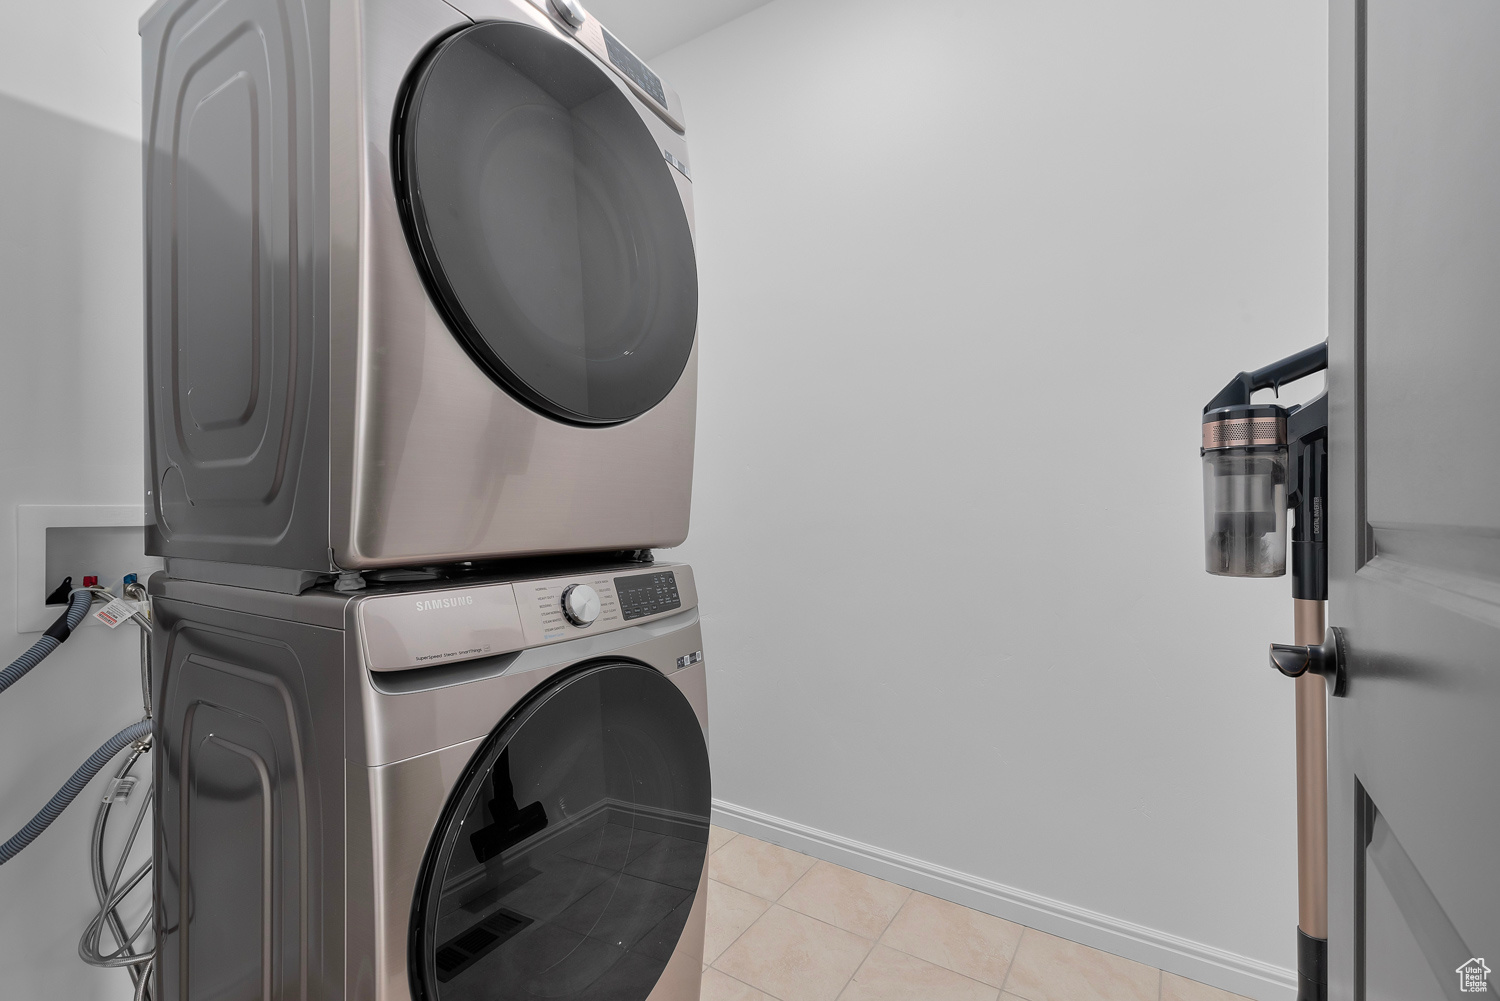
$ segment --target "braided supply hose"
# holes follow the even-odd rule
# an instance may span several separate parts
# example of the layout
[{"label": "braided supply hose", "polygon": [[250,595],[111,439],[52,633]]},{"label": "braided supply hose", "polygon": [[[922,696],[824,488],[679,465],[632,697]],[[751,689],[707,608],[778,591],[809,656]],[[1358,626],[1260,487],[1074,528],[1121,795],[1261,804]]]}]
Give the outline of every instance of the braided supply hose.
[{"label": "braided supply hose", "polygon": [[[112,804],[108,795],[100,805],[90,849],[92,875],[100,909],[91,920],[79,942],[79,956],[86,964],[106,968],[130,968],[133,981],[139,977],[138,967],[154,957],[154,950],[137,951],[137,942],[150,931],[151,917],[149,911],[133,931],[127,931],[117,911],[125,899],[151,873],[152,861],[148,856],[128,878],[125,871],[146,819],[153,816],[153,793],[149,784],[111,874],[105,869],[103,837]],[[142,744],[137,744],[125,765],[116,775],[117,783],[147,751]],[[119,944],[112,952],[104,953],[101,938],[107,929]]]},{"label": "braided supply hose", "polygon": [[67,608],[36,643],[21,655],[0,673],[0,692],[4,691],[35,667],[62,644],[85,617],[93,600],[93,593],[85,589],[78,589],[71,593]]},{"label": "braided supply hose", "polygon": [[152,728],[151,720],[143,720],[122,730],[93,753],[33,819],[0,847],[0,864],[6,863],[26,847],[54,821],[102,768],[123,749],[150,736]]},{"label": "braided supply hose", "polygon": [[150,982],[154,971],[154,959],[147,962],[143,974],[136,986],[134,994],[134,1001],[146,1001],[149,997]]}]

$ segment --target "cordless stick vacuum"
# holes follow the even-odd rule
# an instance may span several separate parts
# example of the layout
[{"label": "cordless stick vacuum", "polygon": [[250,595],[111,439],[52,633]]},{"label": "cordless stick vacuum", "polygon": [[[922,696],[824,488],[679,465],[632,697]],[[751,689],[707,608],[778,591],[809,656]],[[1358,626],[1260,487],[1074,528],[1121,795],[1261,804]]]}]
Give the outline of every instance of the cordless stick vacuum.
[{"label": "cordless stick vacuum", "polygon": [[1272,644],[1271,665],[1295,681],[1299,913],[1298,1001],[1327,1001],[1327,787],[1326,684],[1336,697],[1344,694],[1341,639],[1336,630],[1324,631],[1327,590],[1327,391],[1303,406],[1250,403],[1253,391],[1278,388],[1327,368],[1326,342],[1253,372],[1239,374],[1204,407],[1201,456],[1204,464],[1206,568],[1210,574],[1239,577],[1280,577],[1286,573],[1287,509],[1295,510],[1291,535],[1295,645]]}]

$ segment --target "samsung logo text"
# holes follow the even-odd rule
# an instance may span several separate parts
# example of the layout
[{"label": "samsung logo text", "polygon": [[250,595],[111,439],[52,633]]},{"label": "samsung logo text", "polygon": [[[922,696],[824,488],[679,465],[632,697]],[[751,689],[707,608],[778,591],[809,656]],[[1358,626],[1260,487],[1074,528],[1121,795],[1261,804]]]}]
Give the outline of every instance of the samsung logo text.
[{"label": "samsung logo text", "polygon": [[424,611],[463,606],[470,606],[474,604],[474,597],[470,595],[459,595],[434,599],[416,600],[417,610]]}]

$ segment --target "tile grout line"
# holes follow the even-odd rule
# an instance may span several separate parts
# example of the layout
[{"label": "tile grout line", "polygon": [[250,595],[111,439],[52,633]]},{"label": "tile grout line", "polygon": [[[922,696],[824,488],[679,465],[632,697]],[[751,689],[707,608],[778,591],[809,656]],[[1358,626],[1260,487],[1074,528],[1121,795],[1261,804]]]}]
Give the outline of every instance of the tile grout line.
[{"label": "tile grout line", "polygon": [[[861,967],[873,949],[875,943],[856,933],[810,915],[805,914],[792,908],[781,905],[778,900],[770,902],[771,906],[748,927],[720,954],[720,958],[728,953],[733,946],[752,928],[762,920],[776,907],[781,907],[789,913],[805,919],[817,922],[835,930],[867,942],[870,946],[855,968],[855,973]],[[834,1001],[840,996],[847,987],[849,982],[854,978],[852,973],[840,988],[838,994],[834,995]],[[737,980],[733,975],[721,970],[715,964],[709,964],[709,966],[717,971]],[[769,996],[774,996],[762,988],[747,983],[747,985]],[[744,980],[739,982],[746,983]],[[763,900],[766,898],[757,898]]]},{"label": "tile grout line", "polygon": [[1026,934],[1031,929],[1027,926],[1021,925],[1022,935],[1018,937],[1016,948],[1008,960],[1006,973],[1002,980],[997,1001],[1001,1001],[1002,996],[1006,993],[1006,988],[1012,975],[1016,961]]},{"label": "tile grout line", "polygon": [[[916,892],[910,888],[902,887],[908,892],[876,937],[875,940],[878,945],[893,923],[895,919],[910,901]],[[889,885],[901,886],[886,880],[881,880]],[[868,877],[874,879],[879,877]],[[899,952],[902,950],[894,950]]]},{"label": "tile grout line", "polygon": [[856,965],[850,975],[840,987],[837,994],[834,995],[833,1001],[836,1001],[843,996],[848,987],[853,982],[854,977],[868,960],[878,942],[870,940],[869,947],[864,955]]},{"label": "tile grout line", "polygon": [[784,1000],[761,988],[755,986],[715,967],[709,967],[724,976],[749,988],[767,997],[773,998],[776,1001],[782,1001]]},{"label": "tile grout line", "polygon": [[[836,996],[835,1001],[842,995],[857,974],[859,969],[867,962],[870,955],[873,954],[873,950],[876,946],[880,946],[884,935],[889,929],[901,912],[917,893],[921,892],[909,887],[905,887],[897,883],[877,877],[869,876],[868,878],[878,881],[887,885],[898,887],[907,891],[907,895],[888,920],[881,930],[872,941],[871,949],[867,951],[866,955],[849,979],[840,990],[840,994]],[[942,965],[912,954],[892,946],[884,946],[888,949],[900,955],[932,966],[986,987],[993,986],[982,981]],[[999,997],[1003,992],[1003,984],[1008,981],[1011,963],[1013,962],[1014,954],[1008,959],[1006,977],[1002,979],[1002,985],[995,990],[997,990],[996,1001],[999,1001]],[[1024,932],[1025,926],[1021,926]],[[789,893],[791,888],[785,892]],[[1017,947],[1019,950],[1019,942]],[[809,872],[813,871],[810,868]]]},{"label": "tile grout line", "polygon": [[[854,977],[868,960],[874,949],[879,943],[880,938],[885,932],[893,921],[896,915],[910,898],[912,891],[908,888],[902,888],[908,890],[907,896],[893,913],[879,932],[872,938],[867,938],[849,929],[843,928],[837,925],[783,904],[781,902],[792,890],[811,874],[817,867],[821,860],[814,859],[812,864],[789,885],[775,900],[771,902],[772,907],[779,906],[792,913],[811,920],[817,921],[827,926],[854,936],[868,943],[866,951],[854,968],[850,975],[839,988],[837,992],[833,997],[833,1001],[837,1001],[844,993],[853,981]],[[900,885],[898,884],[889,884],[889,881],[883,880],[878,881],[892,885]],[[741,937],[750,930],[747,926],[746,931],[741,933]],[[756,922],[752,922],[752,926],[760,920],[762,918],[757,918]],[[729,952],[729,948],[725,948],[725,953]],[[873,879],[880,879],[877,877],[867,877]],[[764,913],[771,913],[769,909]],[[730,948],[734,945],[732,942]],[[760,917],[764,918],[764,914]]]},{"label": "tile grout line", "polygon": [[[873,941],[858,933],[852,932],[846,927],[839,927],[831,921],[826,921],[818,917],[814,917],[810,914],[804,914],[796,908],[792,908],[781,903],[781,898],[791,891],[793,887],[807,877],[807,873],[816,868],[819,861],[817,858],[813,858],[813,864],[805,869],[802,875],[796,876],[796,879],[792,879],[792,885],[781,890],[780,896],[775,897],[771,902],[771,906],[765,909],[765,913],[750,923],[750,927],[754,927],[767,914],[771,913],[771,908],[777,908],[777,906],[790,914],[795,914],[799,917],[804,917],[811,921],[816,921],[820,924],[824,924],[837,932],[842,932],[846,935],[852,935],[870,944],[864,951],[864,956],[859,957],[859,962],[856,962],[852,972],[846,977],[838,989],[838,993],[832,996],[832,1001],[836,1001],[843,996],[843,991],[849,989],[849,985],[853,980],[853,974],[856,974],[862,966],[864,966],[865,960],[870,959],[870,954],[873,950],[877,940]],[[734,939],[737,943],[740,938],[744,938],[745,934],[751,931],[747,928],[743,932],[739,932],[739,938]],[[769,996],[769,990],[760,990],[760,987],[753,988]],[[730,948],[726,948],[722,954],[727,953]],[[895,915],[891,914],[891,920],[895,920]],[[729,947],[733,949],[733,942],[730,942]],[[805,858],[811,858],[811,855],[804,855]],[[801,855],[803,852],[795,852],[795,854]],[[746,984],[752,988],[755,984]],[[787,847],[786,851],[793,851]],[[877,876],[871,876],[871,878],[877,878]],[[763,900],[766,897],[759,897]],[[881,931],[882,935],[886,932]],[[903,899],[902,906],[905,903]],[[781,844],[776,847],[780,848]]]},{"label": "tile grout line", "polygon": [[814,863],[786,888],[772,905],[773,907],[780,906],[791,913],[816,921],[836,930],[844,932],[866,941],[869,943],[865,953],[858,962],[849,976],[834,995],[832,1001],[838,1001],[853,980],[854,976],[868,959],[877,941],[869,940],[847,929],[840,928],[831,922],[824,921],[811,915],[804,914],[790,907],[780,904],[780,900],[782,899],[815,868],[820,860],[814,859]]},{"label": "tile grout line", "polygon": [[[1009,957],[1005,976],[1002,980],[1000,994],[1004,995],[1015,966],[1023,942],[1028,931],[1034,931],[1029,927],[1018,922],[1016,923],[1022,930],[1022,934],[1017,939],[1016,947]],[[1016,993],[1015,997],[1022,997]]]},{"label": "tile grout line", "polygon": [[[907,957],[932,966],[986,987],[995,987],[995,986],[977,978],[953,969],[944,965],[891,946],[884,946],[892,951]],[[996,1001],[1000,1001],[1000,995],[1005,994],[1005,986],[1008,982],[1014,963],[1015,956],[1019,951],[1020,940],[1018,939],[1016,952],[1008,956],[1006,974],[1002,979],[1002,983],[996,988],[997,992]],[[901,906],[888,922],[876,940],[876,944],[881,944],[880,940],[884,935],[901,911],[919,891],[908,887],[902,887],[908,890],[908,895]],[[1029,929],[1023,925],[1017,925],[1023,929],[1023,935]],[[887,880],[882,880],[890,885],[902,886]],[[875,879],[880,877],[869,877]]]},{"label": "tile grout line", "polygon": [[[871,947],[835,997],[835,1001],[841,998],[857,974],[873,953],[874,948],[879,946],[884,935],[896,918],[916,892],[910,888],[902,887],[907,890],[907,894],[872,941]],[[887,948],[901,955],[909,955],[888,945]],[[887,880],[879,880],[889,885],[900,886]],[[867,877],[873,879],[879,879],[879,877]],[[909,957],[915,959],[920,957]]]},{"label": "tile grout line", "polygon": [[768,901],[764,898],[732,886],[732,884],[721,883],[721,885],[728,886],[755,898],[755,899],[765,901],[768,905],[766,909],[752,921],[732,940],[723,948],[715,958],[714,962],[707,964],[710,967],[727,976],[733,977],[725,971],[719,969],[716,965],[717,960],[726,956],[733,947],[749,930],[769,913],[771,909],[777,905],[776,901]]},{"label": "tile grout line", "polygon": [[[743,983],[743,981],[739,981],[731,975],[724,971],[719,969],[716,965],[717,960],[727,953],[750,928],[763,917],[765,912],[761,912],[763,913],[748,925],[716,955],[713,962],[706,963],[706,968],[711,968],[724,975]],[[740,832],[731,832],[732,836],[712,852],[708,853],[710,858],[735,840],[743,836]],[[755,894],[748,894],[757,899],[764,899]],[[716,882],[710,874],[709,883]],[[706,899],[705,900],[705,919],[707,918]],[[774,906],[774,902],[768,902],[769,905]],[[729,886],[732,884],[722,884],[721,885]],[[748,893],[750,891],[740,891]],[[732,887],[738,890],[738,887]],[[728,830],[726,827],[722,829]],[[768,905],[767,911],[770,909]],[[747,984],[746,986],[752,986]]]},{"label": "tile grout line", "polygon": [[[770,911],[770,908],[776,906],[776,901],[767,901],[768,905],[767,909],[760,914],[756,919],[752,921],[732,940],[723,948],[715,958],[714,962],[707,963],[707,966],[726,976],[729,976],[739,982],[744,983],[716,966],[716,962],[730,951],[737,942],[757,923]],[[738,832],[732,832],[733,836],[722,844],[715,851],[710,853],[710,857],[718,852],[722,850],[735,840],[744,837],[748,837]],[[765,898],[727,883],[720,881],[722,885],[727,886],[745,893],[760,900],[765,900]],[[753,988],[753,985],[745,984],[753,989],[759,990],[759,988]],[[710,876],[710,882],[714,882],[712,876]],[[768,992],[761,991],[765,993],[770,996]]]},{"label": "tile grout line", "polygon": [[[869,878],[885,884],[903,889],[907,891],[906,897],[902,901],[882,928],[871,941],[871,946],[855,971],[845,983],[836,997],[835,1001],[843,996],[848,987],[853,981],[858,972],[868,960],[873,953],[874,947],[879,947],[883,945],[883,937],[905,907],[919,891],[888,880],[884,880],[877,877],[870,876]],[[886,945],[885,948],[897,954],[924,964],[930,965],[937,969],[947,972],[985,987],[990,987],[994,986],[983,981],[945,966],[912,954],[892,946]],[[995,988],[997,992],[995,1001],[999,1001],[1000,996],[1003,992],[1003,983],[1008,980],[1011,962],[1014,957],[1014,953],[1008,960],[1006,977],[1002,979],[1002,985]],[[790,888],[786,892],[790,893]]]},{"label": "tile grout line", "polygon": [[[713,963],[707,964],[712,968],[721,973],[734,979],[738,982],[744,983],[748,986],[768,996],[774,996],[758,987],[749,984],[734,977],[716,966],[717,960],[728,954],[733,948],[750,930],[770,913],[772,908],[779,906],[779,901],[786,893],[790,892],[791,888],[805,876],[807,872],[810,872],[813,866],[809,866],[809,868],[800,875],[774,900],[767,900],[759,895],[752,892],[728,883],[721,884],[745,893],[760,900],[764,900],[768,903],[768,907],[754,920],[748,925],[729,943],[721,951]],[[736,831],[734,836],[723,844],[718,850],[721,850],[740,837],[750,837]],[[816,858],[812,864],[816,865]],[[751,839],[755,841],[761,839]],[[804,854],[794,852],[794,854]],[[792,851],[790,848],[785,850]],[[810,858],[812,856],[803,856]],[[711,854],[717,854],[717,849],[716,852]],[[770,844],[768,841],[764,843]],[[712,882],[712,877],[709,878]]]},{"label": "tile grout line", "polygon": [[[854,978],[873,953],[874,948],[879,945],[880,939],[910,898],[915,891],[910,890],[910,888],[903,888],[908,890],[906,897],[893,913],[881,930],[873,939],[869,939],[870,945],[866,952],[844,983],[840,987],[837,994],[834,995],[833,1001],[838,1001],[847,990],[849,985],[853,982]],[[783,893],[775,905],[784,906],[779,903],[780,899],[785,897],[792,889],[812,872],[823,860],[815,860],[814,865],[810,868],[790,886]],[[886,880],[879,880],[879,877],[867,877],[891,885],[900,885],[898,884],[892,884]],[[847,929],[840,929],[861,938],[858,934]],[[803,913],[789,907],[787,909],[797,913]],[[823,922],[833,927],[839,928],[830,922]],[[803,915],[812,918],[812,915]],[[814,917],[813,920],[821,920]],[[831,865],[834,863],[826,863]]]}]

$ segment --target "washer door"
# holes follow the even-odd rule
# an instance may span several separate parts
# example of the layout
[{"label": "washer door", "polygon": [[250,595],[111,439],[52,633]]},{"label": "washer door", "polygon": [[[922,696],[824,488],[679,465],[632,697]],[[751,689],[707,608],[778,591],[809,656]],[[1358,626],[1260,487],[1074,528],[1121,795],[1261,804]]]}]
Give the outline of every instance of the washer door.
[{"label": "washer door", "polygon": [[682,197],[660,147],[621,87],[582,50],[537,27],[513,22],[483,22],[462,30],[439,43],[414,72],[398,106],[392,145],[397,195],[416,261],[438,309],[466,349],[491,377],[534,409],[576,424],[615,423],[640,415],[668,396],[684,369],[695,337],[698,293],[694,246]]},{"label": "washer door", "polygon": [[410,948],[413,995],[419,999],[598,1001],[643,1001],[652,990],[678,942],[698,889],[707,851],[711,792],[706,744],[698,718],[684,695],[658,671],[634,664],[608,663],[584,668],[547,684],[493,733],[454,790],[424,862],[416,894]]}]

